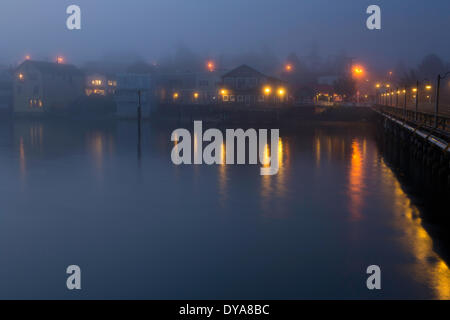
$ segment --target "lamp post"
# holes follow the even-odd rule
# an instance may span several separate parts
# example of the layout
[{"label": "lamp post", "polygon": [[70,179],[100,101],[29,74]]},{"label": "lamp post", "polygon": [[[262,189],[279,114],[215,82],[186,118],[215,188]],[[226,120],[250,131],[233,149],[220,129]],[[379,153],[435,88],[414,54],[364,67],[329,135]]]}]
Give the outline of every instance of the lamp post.
[{"label": "lamp post", "polygon": [[404,95],[404,118],[406,123],[407,110],[406,112],[407,101],[407,97],[406,90],[407,88],[405,84]]},{"label": "lamp post", "polygon": [[440,93],[440,89],[441,79],[445,79],[449,74],[450,76],[450,72],[448,72],[442,76],[439,74],[437,77],[436,97],[435,106],[435,128],[437,128],[438,124],[438,119],[439,105]]}]

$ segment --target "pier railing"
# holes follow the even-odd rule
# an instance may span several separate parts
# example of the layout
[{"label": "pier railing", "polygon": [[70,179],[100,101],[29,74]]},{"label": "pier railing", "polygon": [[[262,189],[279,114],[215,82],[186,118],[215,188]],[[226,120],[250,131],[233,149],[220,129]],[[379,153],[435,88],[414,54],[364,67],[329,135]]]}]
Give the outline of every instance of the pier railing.
[{"label": "pier railing", "polygon": [[438,75],[434,81],[426,79],[419,81],[411,85],[395,86],[391,86],[387,88],[379,88],[377,91],[377,105],[381,110],[394,116],[398,119],[402,119],[411,123],[448,134],[450,133],[450,72]]}]

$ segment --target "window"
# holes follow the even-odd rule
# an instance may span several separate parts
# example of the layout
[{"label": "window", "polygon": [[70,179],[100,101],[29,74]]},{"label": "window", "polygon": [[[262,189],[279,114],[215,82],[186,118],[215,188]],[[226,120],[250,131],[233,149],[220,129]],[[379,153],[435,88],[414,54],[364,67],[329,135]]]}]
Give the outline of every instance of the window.
[{"label": "window", "polygon": [[225,77],[224,82],[227,87],[231,87],[233,88],[235,84],[234,79],[235,78],[226,78]]},{"label": "window", "polygon": [[223,101],[229,101],[229,96],[228,95],[224,95],[223,97]]},{"label": "window", "polygon": [[238,78],[237,81],[237,88],[239,88],[240,89],[245,87],[245,79],[243,78]]},{"label": "window", "polygon": [[238,102],[243,102],[244,100],[244,96],[240,95],[238,97]]},{"label": "window", "polygon": [[231,102],[235,102],[236,100],[236,98],[233,94],[231,97],[230,95],[230,100]]},{"label": "window", "polygon": [[257,84],[257,79],[255,78],[249,78],[248,81],[248,87],[251,88],[255,88]]}]

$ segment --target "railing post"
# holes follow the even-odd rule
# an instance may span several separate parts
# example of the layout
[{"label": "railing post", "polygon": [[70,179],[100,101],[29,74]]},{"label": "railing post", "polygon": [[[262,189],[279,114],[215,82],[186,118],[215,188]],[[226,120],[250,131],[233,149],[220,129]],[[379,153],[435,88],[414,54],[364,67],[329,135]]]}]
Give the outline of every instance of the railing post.
[{"label": "railing post", "polygon": [[396,91],[396,107],[398,107],[399,100],[399,96],[398,91],[399,93],[399,88],[397,88]]},{"label": "railing post", "polygon": [[440,89],[440,82],[441,78],[440,73],[437,78],[436,96],[435,99],[436,99],[435,104],[435,120],[434,127],[437,128],[438,126],[438,119],[439,107]]}]

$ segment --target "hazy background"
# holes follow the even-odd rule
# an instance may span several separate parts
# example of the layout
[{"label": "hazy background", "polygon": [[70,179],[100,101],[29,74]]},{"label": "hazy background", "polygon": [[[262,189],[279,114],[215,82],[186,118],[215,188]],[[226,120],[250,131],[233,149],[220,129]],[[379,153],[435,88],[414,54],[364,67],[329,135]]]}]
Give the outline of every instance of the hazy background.
[{"label": "hazy background", "polygon": [[[22,60],[27,53],[36,59],[53,59],[58,55],[64,55],[68,62],[79,63],[98,58],[139,55],[149,62],[157,61],[170,54],[178,47],[185,46],[197,53],[213,57],[224,54],[268,52],[283,59],[291,52],[296,52],[299,56],[306,55],[315,50],[323,57],[344,53],[373,67],[388,68],[402,61],[407,65],[417,65],[426,54],[435,53],[445,61],[450,61],[450,45],[448,33],[450,29],[450,0],[391,0],[387,1],[343,0],[134,0],[0,0],[0,38],[2,42],[0,53],[0,65],[12,64]],[[66,29],[66,7],[71,4],[78,4],[82,10],[82,31],[70,31]],[[380,5],[382,10],[382,31],[369,31],[364,24],[367,18],[366,9],[371,4]]]}]

